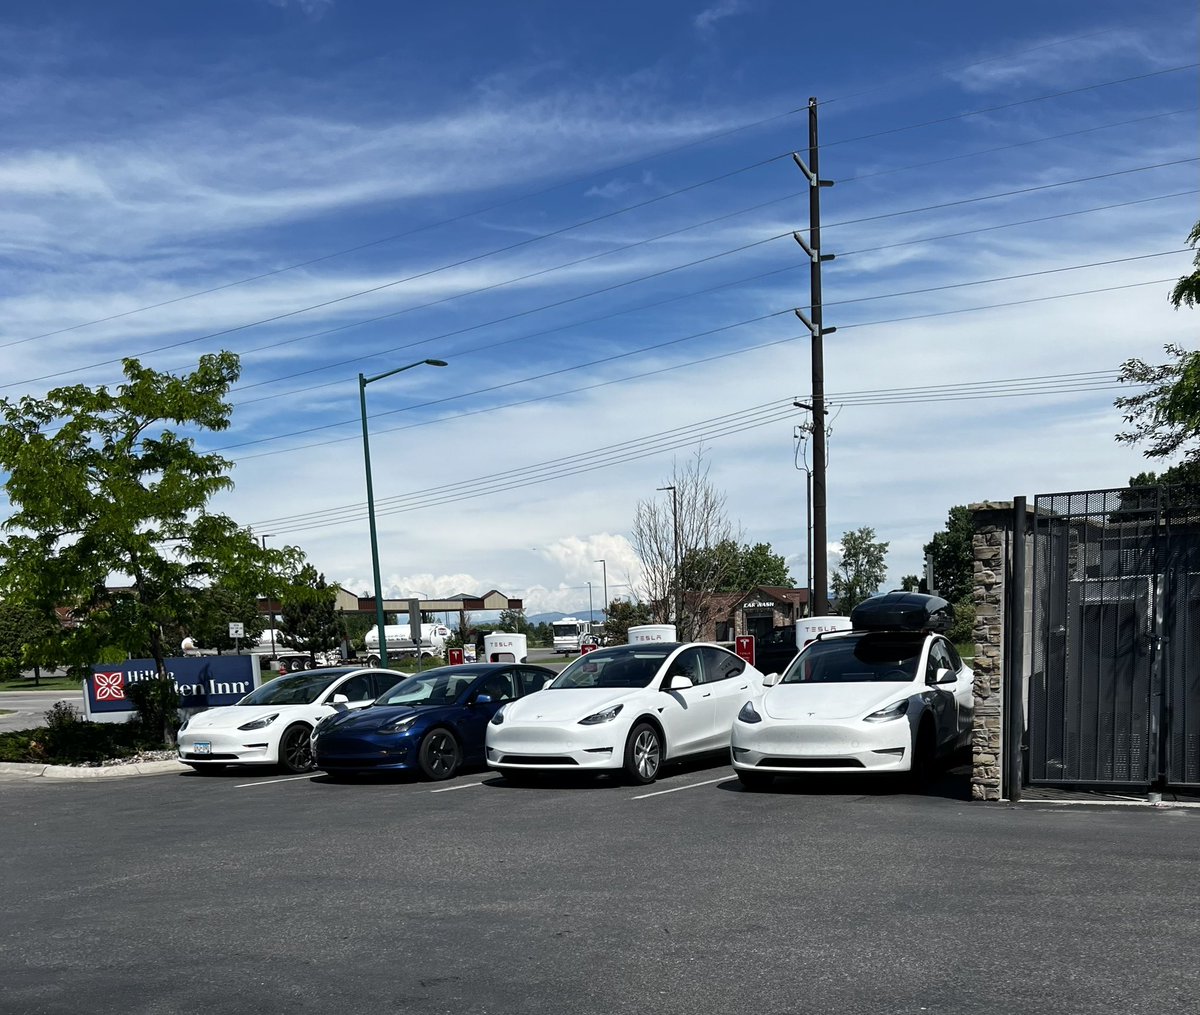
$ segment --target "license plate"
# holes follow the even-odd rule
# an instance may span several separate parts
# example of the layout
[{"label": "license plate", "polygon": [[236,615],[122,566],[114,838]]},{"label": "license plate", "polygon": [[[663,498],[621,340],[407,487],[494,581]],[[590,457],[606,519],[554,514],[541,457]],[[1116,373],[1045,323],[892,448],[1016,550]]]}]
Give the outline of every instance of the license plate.
[{"label": "license plate", "polygon": [[212,749],[211,742],[194,742],[192,746],[192,753],[197,754],[212,754]]}]

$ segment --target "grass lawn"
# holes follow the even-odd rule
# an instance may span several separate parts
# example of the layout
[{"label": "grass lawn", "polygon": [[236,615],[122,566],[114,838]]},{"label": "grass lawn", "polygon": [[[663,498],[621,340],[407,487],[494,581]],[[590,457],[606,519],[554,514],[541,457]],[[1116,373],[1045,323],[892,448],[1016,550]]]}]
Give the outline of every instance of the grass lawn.
[{"label": "grass lawn", "polygon": [[6,709],[0,709],[0,716],[15,714],[16,710]]},{"label": "grass lawn", "polygon": [[80,681],[70,680],[63,676],[56,677],[42,677],[39,683],[35,684],[32,678],[0,682],[0,694],[9,691],[37,691],[41,690],[66,691],[80,691]]}]

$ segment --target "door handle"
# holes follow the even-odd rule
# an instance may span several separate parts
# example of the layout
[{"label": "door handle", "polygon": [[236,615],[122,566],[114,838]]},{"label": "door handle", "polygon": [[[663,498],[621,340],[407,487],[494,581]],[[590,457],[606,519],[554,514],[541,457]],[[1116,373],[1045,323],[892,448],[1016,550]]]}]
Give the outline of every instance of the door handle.
[{"label": "door handle", "polygon": [[702,694],[702,697],[711,697],[711,692],[706,692]]},{"label": "door handle", "polygon": [[743,690],[748,689],[748,684],[746,685],[740,685],[739,689]]}]

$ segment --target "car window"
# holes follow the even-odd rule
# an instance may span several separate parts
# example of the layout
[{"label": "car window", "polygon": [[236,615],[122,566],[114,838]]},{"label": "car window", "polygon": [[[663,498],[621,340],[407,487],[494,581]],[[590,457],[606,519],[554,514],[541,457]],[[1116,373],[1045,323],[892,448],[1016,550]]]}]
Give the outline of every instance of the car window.
[{"label": "car window", "polygon": [[942,644],[950,660],[952,668],[956,673],[961,670],[963,665],[962,660],[955,646],[950,641],[944,641]]},{"label": "car window", "polygon": [[374,689],[371,697],[376,698],[385,693],[398,682],[399,675],[394,671],[377,672],[370,675],[372,684]]},{"label": "car window", "polygon": [[936,679],[938,668],[946,668],[956,673],[956,668],[952,666],[951,661],[941,639],[934,639],[930,647],[926,669],[927,679]]},{"label": "car window", "polygon": [[549,680],[553,678],[553,673],[532,669],[521,669],[519,673],[523,694],[530,694],[544,687]]},{"label": "car window", "polygon": [[869,632],[827,638],[813,642],[793,659],[780,682],[785,684],[805,682],[907,682],[924,675],[919,666],[925,640],[924,635],[902,632]]},{"label": "car window", "polygon": [[671,664],[668,673],[672,675],[682,675],[687,677],[696,685],[704,683],[704,676],[701,664],[700,648],[689,648],[682,651]]},{"label": "car window", "polygon": [[746,667],[746,662],[739,657],[722,649],[713,647],[705,647],[700,650],[702,658],[705,682],[710,683],[741,675]]},{"label": "car window", "polygon": [[345,695],[349,701],[353,702],[373,699],[376,695],[374,693],[370,674],[362,673],[349,678],[334,689],[332,693]]},{"label": "car window", "polygon": [[477,693],[481,695],[487,695],[493,703],[513,700],[517,696],[514,671],[507,670],[489,674],[481,680],[477,688]]}]

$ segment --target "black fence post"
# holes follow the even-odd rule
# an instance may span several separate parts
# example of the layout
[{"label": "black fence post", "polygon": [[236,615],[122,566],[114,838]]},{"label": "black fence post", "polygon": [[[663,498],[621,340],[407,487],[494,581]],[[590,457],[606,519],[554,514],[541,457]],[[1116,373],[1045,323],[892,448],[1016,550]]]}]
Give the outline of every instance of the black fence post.
[{"label": "black fence post", "polygon": [[1011,803],[1021,800],[1023,771],[1022,756],[1024,729],[1024,617],[1025,613],[1027,509],[1025,496],[1014,497],[1013,508],[1011,570],[1006,589],[1005,618],[1007,633],[1005,648],[1005,701],[1003,727],[1003,742],[1005,746],[1003,769],[1004,794]]}]

